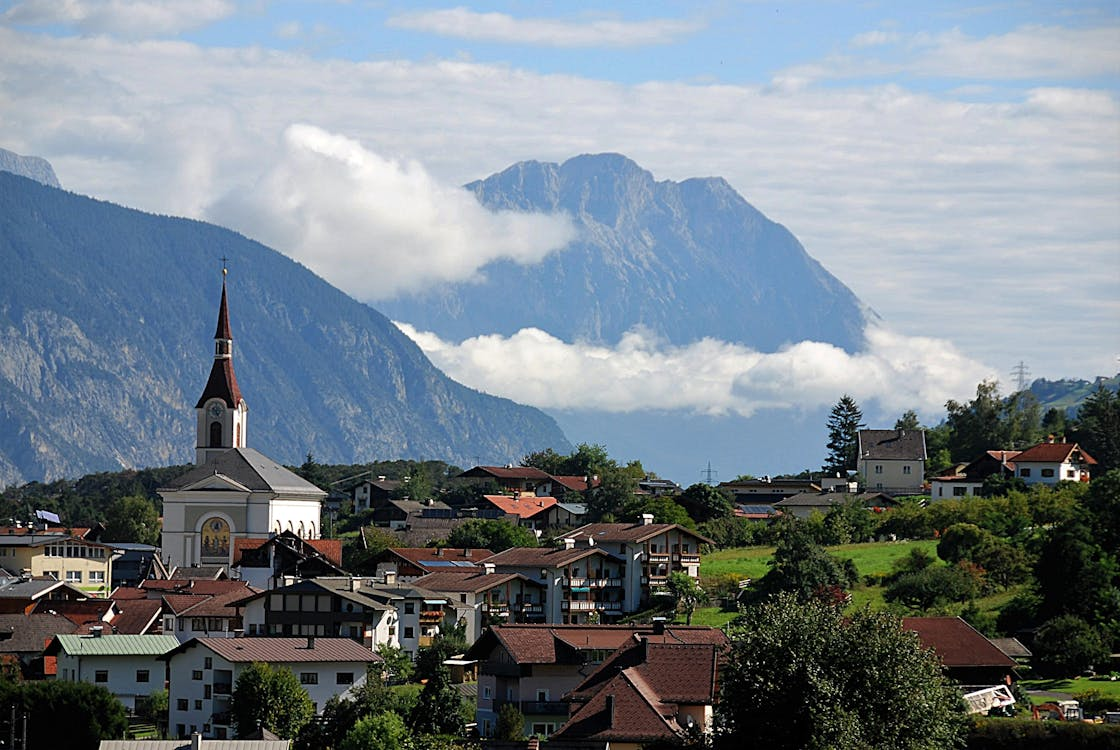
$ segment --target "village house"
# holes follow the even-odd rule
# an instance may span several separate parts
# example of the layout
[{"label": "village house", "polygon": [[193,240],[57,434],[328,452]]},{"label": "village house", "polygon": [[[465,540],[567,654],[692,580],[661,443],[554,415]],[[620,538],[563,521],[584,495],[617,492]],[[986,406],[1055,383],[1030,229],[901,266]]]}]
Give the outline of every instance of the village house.
[{"label": "village house", "polygon": [[811,480],[795,479],[772,479],[768,476],[759,479],[746,479],[719,483],[718,489],[730,494],[733,504],[771,505],[790,496],[803,493],[818,493],[823,489],[818,483]]},{"label": "village house", "polygon": [[167,662],[169,678],[169,726],[173,735],[182,738],[199,731],[203,738],[226,739],[234,735],[229,702],[239,675],[255,661],[290,669],[310,696],[316,714],[320,713],[330,699],[363,684],[371,667],[376,669],[382,660],[376,653],[348,638],[309,638],[196,638],[178,645],[159,658]]},{"label": "village house", "polygon": [[342,541],[335,539],[305,539],[290,531],[284,531],[267,539],[246,538],[233,540],[234,546],[232,568],[240,579],[258,588],[266,589],[276,587],[282,581],[293,576],[304,578],[323,576],[342,576],[348,574],[342,568]]},{"label": "village house", "polygon": [[924,493],[925,467],[927,456],[925,433],[921,430],[858,430],[857,467],[866,489],[896,495],[914,495]]},{"label": "village house", "polygon": [[870,512],[878,513],[899,504],[889,495],[882,492],[866,492],[854,494],[831,492],[797,494],[775,503],[772,507],[781,513],[804,519],[809,517],[814,513],[827,514],[833,507],[856,501]]},{"label": "village house", "polygon": [[952,473],[933,478],[931,482],[931,500],[939,500],[954,497],[978,496],[985,482],[990,476],[1015,477],[1015,460],[1021,451],[1009,450],[988,450],[967,464],[957,466]]},{"label": "village house", "polygon": [[1086,482],[1090,481],[1090,468],[1098,463],[1076,443],[1054,442],[1052,436],[1048,441],[1024,450],[1015,457],[1015,475],[1029,485],[1034,484],[1054,485],[1061,481]]},{"label": "village house", "polygon": [[138,700],[147,698],[152,692],[163,688],[166,677],[166,663],[159,659],[180,644],[172,635],[122,635],[104,634],[96,627],[89,635],[67,634],[56,635],[47,646],[44,652],[45,657],[56,657],[57,680],[72,682],[85,682],[106,688],[132,712],[136,709]]},{"label": "village house", "polygon": [[480,569],[481,561],[493,555],[492,550],[475,548],[427,547],[396,547],[385,549],[372,558],[377,574],[382,577],[388,570],[396,573],[396,580],[402,582],[411,582],[422,576],[451,569]]},{"label": "village house", "polygon": [[447,597],[455,613],[455,620],[466,625],[465,637],[469,644],[478,639],[485,628],[493,624],[539,622],[544,621],[544,583],[513,573],[497,573],[494,563],[483,563],[480,569],[452,569],[431,573],[416,580],[416,585]]},{"label": "village house", "polygon": [[[69,533],[61,529],[40,529],[24,527],[17,533],[0,534],[0,568],[13,576],[45,577],[65,582],[88,593],[106,595],[111,587],[113,560],[122,553],[111,545],[89,540],[79,533]],[[7,532],[17,531],[10,526]]]}]

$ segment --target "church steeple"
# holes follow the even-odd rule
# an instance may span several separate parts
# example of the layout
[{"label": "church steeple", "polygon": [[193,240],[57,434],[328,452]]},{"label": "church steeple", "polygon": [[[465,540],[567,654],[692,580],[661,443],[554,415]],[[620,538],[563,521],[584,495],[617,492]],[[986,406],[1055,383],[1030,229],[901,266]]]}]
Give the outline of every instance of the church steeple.
[{"label": "church steeple", "polygon": [[245,434],[247,406],[241,394],[233,368],[232,353],[232,335],[229,319],[226,283],[227,269],[223,267],[222,291],[215,337],[214,359],[210,374],[201,396],[196,405],[197,419],[196,464],[206,463],[210,458],[231,448],[246,447]]}]

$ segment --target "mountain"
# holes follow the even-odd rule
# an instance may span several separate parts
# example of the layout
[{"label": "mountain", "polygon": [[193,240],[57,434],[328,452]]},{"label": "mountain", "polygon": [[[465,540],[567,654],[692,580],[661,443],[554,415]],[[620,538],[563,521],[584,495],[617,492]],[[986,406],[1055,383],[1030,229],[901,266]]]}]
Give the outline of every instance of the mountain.
[{"label": "mountain", "polygon": [[1057,409],[1074,418],[1084,401],[1101,387],[1114,392],[1120,391],[1120,374],[1110,377],[1098,376],[1092,381],[1081,379],[1063,379],[1057,380],[1037,379],[1032,382],[1028,389],[1038,400],[1043,413],[1052,408]]},{"label": "mountain", "polygon": [[51,164],[46,160],[40,157],[30,156],[22,156],[10,151],[0,148],[0,172],[7,172],[15,174],[31,179],[48,186],[60,189],[61,186]]},{"label": "mountain", "polygon": [[301,463],[309,451],[321,462],[346,463],[392,458],[437,458],[467,466],[481,460],[503,463],[547,446],[566,452],[571,447],[554,421],[540,411],[474,391],[445,377],[383,314],[353,300],[287,257],[233,232],[202,222],[152,215],[69,193],[0,171],[0,264],[5,270],[0,292],[0,485],[130,467],[193,462],[195,405],[209,374],[221,282],[219,258],[230,258],[229,299],[237,376],[249,407],[248,444],[284,463]]},{"label": "mountain", "polygon": [[619,154],[577,156],[561,164],[525,161],[468,186],[486,206],[496,209],[569,213],[578,228],[579,238],[565,249],[532,266],[500,261],[487,266],[478,279],[379,304],[385,314],[456,341],[482,333],[511,334],[524,327],[538,327],[563,340],[615,344],[624,332],[639,324],[676,345],[712,337],[769,351],[806,339],[831,343],[850,351],[861,349],[867,310],[849,289],[814,260],[788,230],[764,217],[721,178],[655,181],[650,173]]}]

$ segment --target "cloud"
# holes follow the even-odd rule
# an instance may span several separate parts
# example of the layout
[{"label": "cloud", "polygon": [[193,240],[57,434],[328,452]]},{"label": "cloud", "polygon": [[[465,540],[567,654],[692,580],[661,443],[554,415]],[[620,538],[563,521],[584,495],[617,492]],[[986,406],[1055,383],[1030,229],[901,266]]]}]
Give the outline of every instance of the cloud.
[{"label": "cloud", "polygon": [[400,14],[387,19],[388,26],[458,38],[512,44],[560,47],[627,47],[668,44],[685,35],[691,34],[703,28],[703,23],[674,19],[657,19],[638,21],[625,21],[603,18],[580,21],[570,21],[542,18],[519,19],[503,13],[478,13],[462,7]]},{"label": "cloud", "polygon": [[3,14],[4,21],[12,24],[33,26],[60,25],[74,28],[84,33],[105,34],[124,37],[140,37],[152,35],[171,35],[205,26],[234,14],[236,8],[231,0],[25,0],[14,5]]},{"label": "cloud", "polygon": [[854,355],[828,344],[806,340],[773,353],[761,353],[740,345],[705,338],[687,346],[675,346],[659,341],[639,329],[628,332],[614,348],[562,341],[536,328],[523,329],[512,336],[488,335],[473,337],[457,345],[398,321],[397,326],[415,341],[434,363],[454,379],[480,390],[546,409],[596,411],[614,413],[681,410],[700,414],[749,416],[762,409],[810,410],[833,404],[843,392],[889,412],[899,413],[911,408],[928,415],[942,414],[946,400],[967,398],[981,380],[993,376],[991,369],[962,355],[950,342],[929,338],[903,336],[880,325],[867,328],[868,350]]},{"label": "cloud", "polygon": [[502,258],[529,265],[564,247],[575,235],[569,217],[510,211],[489,212],[468,190],[439,183],[418,163],[391,160],[365,149],[357,141],[308,125],[292,125],[285,130],[283,155],[253,186],[234,189],[210,209],[209,216],[290,255],[353,296],[366,301],[388,298],[399,292],[423,290],[439,283],[471,280],[488,263]]}]

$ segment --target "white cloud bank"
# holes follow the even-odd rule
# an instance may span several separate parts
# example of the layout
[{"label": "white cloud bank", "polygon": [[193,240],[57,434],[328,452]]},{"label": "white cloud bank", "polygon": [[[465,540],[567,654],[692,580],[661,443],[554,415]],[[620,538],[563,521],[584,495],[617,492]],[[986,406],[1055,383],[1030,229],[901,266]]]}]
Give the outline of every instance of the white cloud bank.
[{"label": "white cloud bank", "polygon": [[35,26],[59,24],[73,27],[85,33],[106,34],[124,37],[136,37],[171,34],[202,27],[232,15],[235,11],[234,3],[229,0],[26,0],[13,5],[2,17],[5,22]]},{"label": "white cloud bank", "polygon": [[879,325],[867,328],[868,349],[853,355],[827,343],[804,341],[774,353],[761,353],[741,345],[707,339],[685,346],[668,345],[639,330],[629,331],[614,348],[578,343],[570,344],[532,327],[510,336],[488,335],[470,338],[457,345],[398,321],[397,326],[415,341],[435,364],[454,379],[480,390],[546,409],[599,411],[611,413],[680,410],[701,414],[750,416],[762,408],[810,410],[834,404],[843,392],[888,412],[900,413],[910,408],[931,416],[942,414],[946,400],[968,398],[979,381],[995,375],[989,368],[964,356],[949,342],[928,338],[903,336]]},{"label": "white cloud bank", "polygon": [[500,258],[528,264],[564,247],[576,235],[573,224],[567,216],[488,210],[469,191],[437,182],[419,163],[390,160],[368,150],[355,140],[308,125],[292,125],[285,130],[283,154],[254,187],[234,189],[210,209],[209,216],[290,255],[354,297],[365,300],[386,299],[400,292],[419,290],[438,283],[476,279],[481,267]]},{"label": "white cloud bank", "polygon": [[666,44],[683,35],[694,33],[704,27],[701,23],[676,19],[656,19],[640,21],[626,21],[607,18],[594,18],[584,21],[566,21],[543,18],[518,18],[498,12],[480,13],[461,7],[449,9],[398,14],[386,22],[391,27],[431,33],[447,37],[514,44],[560,47],[627,47]]}]

